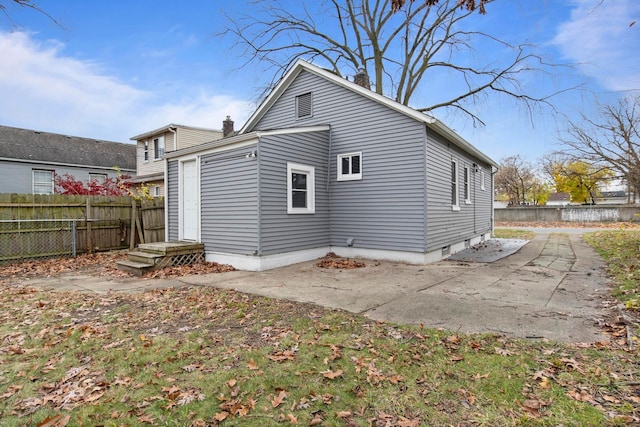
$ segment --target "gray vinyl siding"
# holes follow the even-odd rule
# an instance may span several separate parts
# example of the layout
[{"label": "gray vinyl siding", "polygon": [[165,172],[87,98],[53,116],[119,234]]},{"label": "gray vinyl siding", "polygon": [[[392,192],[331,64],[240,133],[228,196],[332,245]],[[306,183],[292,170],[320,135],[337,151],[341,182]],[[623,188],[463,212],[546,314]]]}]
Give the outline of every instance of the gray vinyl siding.
[{"label": "gray vinyl siding", "polygon": [[235,149],[202,156],[200,169],[201,191],[201,242],[205,244],[205,251],[252,255],[257,253],[258,247],[257,162],[256,158],[246,158],[246,154],[256,149],[256,146]]},{"label": "gray vinyl siding", "polygon": [[[491,230],[492,203],[491,169],[489,165],[483,163],[450,144],[443,138],[431,131],[427,131],[427,225],[427,251],[433,250],[447,246],[452,243],[460,242],[487,232]],[[451,201],[451,161],[455,159],[458,163],[458,179],[459,211],[453,211]],[[471,204],[465,204],[464,183],[464,167],[470,168]],[[485,190],[481,190],[480,172],[474,172],[473,163],[477,164],[485,173]]]},{"label": "gray vinyl siding", "polygon": [[[347,239],[354,238],[354,247],[419,252],[425,252],[425,200],[424,196],[425,140],[423,124],[349,90],[308,72],[303,71],[257,124],[253,130],[270,129],[323,124],[331,124],[330,183],[330,244],[337,246],[346,246]],[[357,151],[362,151],[362,180],[337,182],[336,177],[336,155]],[[296,119],[295,96],[312,91],[313,114],[310,118]]]},{"label": "gray vinyl siding", "polygon": [[[90,174],[100,174],[107,175],[108,178],[117,178],[118,174],[113,168],[106,168],[78,167],[24,162],[0,161],[0,193],[8,193],[29,194],[33,194],[33,170],[46,170],[53,171],[55,175],[62,176],[69,174],[78,180],[87,183],[90,178]],[[122,171],[123,174],[128,174],[133,175],[133,173],[128,171]]]},{"label": "gray vinyl siding", "polygon": [[166,232],[167,239],[170,241],[175,241],[179,240],[179,161],[169,161],[167,166],[168,182],[166,185],[166,195],[167,199],[166,201],[168,208],[168,229]]},{"label": "gray vinyl siding", "polygon": [[[328,131],[265,136],[261,138],[259,152],[260,174],[261,238],[260,255],[267,255],[329,246],[329,198],[327,188],[327,171],[329,136]],[[287,162],[315,167],[315,214],[287,214]]]}]

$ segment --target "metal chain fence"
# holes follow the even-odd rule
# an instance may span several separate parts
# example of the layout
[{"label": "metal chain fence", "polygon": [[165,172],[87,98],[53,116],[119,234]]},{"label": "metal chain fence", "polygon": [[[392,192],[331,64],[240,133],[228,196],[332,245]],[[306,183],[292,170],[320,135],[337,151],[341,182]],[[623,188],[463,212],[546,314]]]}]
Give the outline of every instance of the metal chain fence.
[{"label": "metal chain fence", "polygon": [[0,220],[0,264],[6,264],[36,259],[71,256],[75,257],[77,253],[78,237],[77,227],[79,223],[85,223],[85,219],[39,219],[37,220]]}]

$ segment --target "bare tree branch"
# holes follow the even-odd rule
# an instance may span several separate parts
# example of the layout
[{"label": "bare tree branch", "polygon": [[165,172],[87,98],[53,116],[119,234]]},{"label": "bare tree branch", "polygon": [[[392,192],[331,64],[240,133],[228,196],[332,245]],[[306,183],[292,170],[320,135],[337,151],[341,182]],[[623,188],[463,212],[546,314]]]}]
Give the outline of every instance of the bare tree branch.
[{"label": "bare tree branch", "polygon": [[[402,2],[391,0],[325,0],[318,2],[307,0],[284,4],[279,0],[256,0],[251,14],[229,19],[229,26],[220,36],[232,37],[235,45],[247,59],[244,66],[256,62],[267,64],[276,74],[271,81],[272,86],[296,59],[319,60],[323,65],[327,64],[338,75],[355,75],[361,68],[372,77],[372,90],[409,106],[431,75],[441,72],[449,73],[452,83],[446,99],[435,98],[443,96],[441,91],[420,92],[426,101],[415,109],[425,112],[446,108],[461,111],[478,123],[484,124],[472,107],[480,100],[479,96],[492,93],[513,99],[528,107],[530,114],[534,106],[552,107],[551,98],[562,91],[535,95],[525,91],[520,83],[526,75],[550,74],[556,65],[546,63],[531,44],[512,45],[485,32],[464,30],[464,22],[474,16],[474,11],[484,12],[486,6],[495,0],[425,0]],[[492,45],[501,56],[511,56],[504,59],[482,57],[470,59],[469,54],[481,43],[484,49]]]}]

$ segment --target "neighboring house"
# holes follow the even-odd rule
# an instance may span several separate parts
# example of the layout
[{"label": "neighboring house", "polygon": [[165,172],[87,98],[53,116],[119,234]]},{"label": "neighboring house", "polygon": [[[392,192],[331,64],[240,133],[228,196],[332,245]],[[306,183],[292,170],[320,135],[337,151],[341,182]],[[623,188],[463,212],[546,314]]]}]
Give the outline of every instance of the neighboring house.
[{"label": "neighboring house", "polygon": [[207,260],[228,263],[245,270],[263,270],[321,257],[331,250],[343,256],[393,260],[419,264],[436,261],[490,237],[493,215],[493,174],[497,164],[436,119],[387,98],[314,65],[298,60],[235,136],[166,154],[167,187],[166,208],[168,241],[195,241],[204,243]]},{"label": "neighboring house", "polygon": [[[134,183],[147,185],[152,196],[164,196],[164,167],[163,154],[223,138],[223,131],[175,124],[170,124],[160,128],[129,138],[136,141],[136,159],[137,177]],[[229,122],[233,128],[233,122],[227,116],[224,126]]]},{"label": "neighboring house", "polygon": [[551,193],[546,203],[547,206],[565,206],[570,205],[571,199],[570,193],[564,192],[558,193]]},{"label": "neighboring house", "polygon": [[599,196],[594,197],[594,201],[596,205],[607,204],[611,205],[613,204],[617,205],[618,204],[624,204],[628,203],[628,199],[626,191],[602,191]]},{"label": "neighboring house", "polygon": [[135,145],[92,139],[4,126],[0,126],[0,193],[54,194],[54,177],[58,175],[71,174],[75,179],[86,182],[93,178],[99,180],[109,177],[116,178],[118,174],[114,167],[119,168],[122,174],[135,175]]}]

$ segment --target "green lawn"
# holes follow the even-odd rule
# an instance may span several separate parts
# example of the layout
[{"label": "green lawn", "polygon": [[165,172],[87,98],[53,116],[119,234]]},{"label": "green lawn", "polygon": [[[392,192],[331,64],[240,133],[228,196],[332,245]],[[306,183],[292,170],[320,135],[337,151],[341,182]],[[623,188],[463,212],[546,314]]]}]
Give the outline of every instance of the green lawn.
[{"label": "green lawn", "polygon": [[[122,426],[145,425],[180,426],[268,426],[275,425],[372,426],[597,426],[626,425],[640,422],[640,362],[637,350],[630,351],[622,329],[613,328],[610,343],[564,345],[550,342],[530,342],[489,335],[468,335],[372,321],[362,316],[312,306],[203,287],[101,296],[90,294],[43,291],[15,285],[13,279],[3,279],[0,297],[0,417],[2,426]],[[628,234],[611,236],[612,242],[638,238]],[[622,262],[621,255],[609,262]],[[596,232],[599,242],[606,236]]]}]

